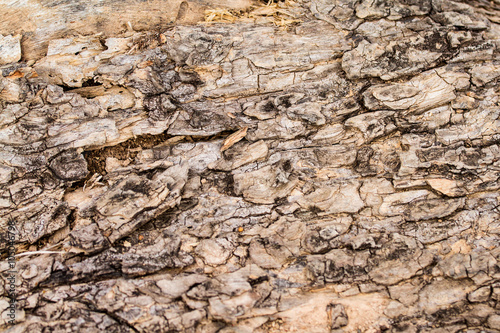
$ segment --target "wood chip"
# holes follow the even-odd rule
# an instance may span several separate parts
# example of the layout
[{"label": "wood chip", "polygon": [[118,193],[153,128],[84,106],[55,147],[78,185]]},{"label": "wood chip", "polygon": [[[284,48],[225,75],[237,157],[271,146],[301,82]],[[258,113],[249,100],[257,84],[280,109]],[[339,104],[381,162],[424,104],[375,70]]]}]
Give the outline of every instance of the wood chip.
[{"label": "wood chip", "polygon": [[150,66],[153,65],[153,61],[147,60],[149,61],[145,61],[138,64],[137,67],[140,69],[142,69]]},{"label": "wood chip", "polygon": [[9,75],[8,74],[7,78],[12,79],[21,78],[25,75],[23,73],[18,70],[15,71]]},{"label": "wood chip", "polygon": [[163,33],[159,35],[160,41],[161,45],[162,44],[166,43],[167,39],[167,38]]},{"label": "wood chip", "polygon": [[236,143],[238,142],[245,137],[247,133],[248,127],[245,127],[228,136],[224,141],[222,146],[220,150],[222,152],[228,149]]}]

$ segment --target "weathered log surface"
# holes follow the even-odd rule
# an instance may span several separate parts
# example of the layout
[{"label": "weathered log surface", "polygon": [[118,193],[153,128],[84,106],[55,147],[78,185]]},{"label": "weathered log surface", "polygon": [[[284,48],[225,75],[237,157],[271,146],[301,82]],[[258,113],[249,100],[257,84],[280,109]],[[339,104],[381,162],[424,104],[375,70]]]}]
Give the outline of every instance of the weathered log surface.
[{"label": "weathered log surface", "polygon": [[203,20],[205,10],[222,6],[235,10],[245,10],[252,4],[252,0],[234,0],[228,1],[218,0],[88,0],[0,0],[0,34],[22,35],[23,57],[24,61],[35,60],[44,55],[47,51],[48,42],[53,39],[72,36],[100,34],[104,38],[131,31],[148,31],[161,32],[173,24],[196,23]]},{"label": "weathered log surface", "polygon": [[500,93],[500,49],[499,1],[458,2],[439,0],[313,0],[282,9],[302,20],[283,29],[269,24],[249,23],[177,25],[155,33],[130,33],[108,38],[98,35],[51,38],[45,55],[34,62],[21,61],[20,38],[6,34],[1,38],[0,117],[0,227],[6,240],[8,220],[16,224],[18,312],[15,325],[8,325],[8,260],[0,261],[2,328],[10,332],[379,332],[500,332]]}]

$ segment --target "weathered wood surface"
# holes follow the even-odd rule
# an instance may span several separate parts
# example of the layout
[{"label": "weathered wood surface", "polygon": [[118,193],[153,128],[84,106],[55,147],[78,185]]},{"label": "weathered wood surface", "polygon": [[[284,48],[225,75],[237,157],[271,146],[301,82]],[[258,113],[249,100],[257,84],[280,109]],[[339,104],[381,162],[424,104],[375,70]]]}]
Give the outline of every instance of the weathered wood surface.
[{"label": "weathered wood surface", "polygon": [[[10,219],[17,225],[18,312],[16,326],[6,325],[8,260],[1,262],[3,296],[0,300],[4,328],[14,332],[137,332],[500,332],[500,191],[500,26],[497,22],[499,2],[317,0],[283,9],[302,21],[284,29],[268,24],[249,23],[178,25],[154,34],[140,33],[115,37],[83,36],[50,39],[46,55],[34,63],[18,62],[3,65],[0,81],[0,223],[4,231]],[[18,61],[16,42],[9,37],[11,61]]]},{"label": "weathered wood surface", "polygon": [[252,0],[233,0],[229,1],[217,0],[86,0],[0,0],[0,34],[6,35],[11,34],[22,34],[23,56],[24,61],[35,60],[44,55],[47,50],[48,42],[53,39],[71,36],[101,34],[103,38],[110,37],[130,31],[147,31],[160,32],[175,24],[197,23],[203,20],[205,10],[213,8],[223,7],[235,10],[245,10],[252,4]]}]

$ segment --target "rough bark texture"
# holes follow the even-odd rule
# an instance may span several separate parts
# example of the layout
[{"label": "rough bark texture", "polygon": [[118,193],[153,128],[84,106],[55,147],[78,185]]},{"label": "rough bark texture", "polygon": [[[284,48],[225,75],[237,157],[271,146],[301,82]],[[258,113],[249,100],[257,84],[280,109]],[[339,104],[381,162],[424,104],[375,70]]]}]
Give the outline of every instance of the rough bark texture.
[{"label": "rough bark texture", "polygon": [[50,39],[46,55],[34,62],[18,62],[21,58],[20,37],[1,37],[0,118],[0,224],[6,240],[8,220],[16,224],[18,312],[15,325],[8,325],[8,260],[1,262],[0,306],[4,329],[15,332],[500,332],[500,192],[500,51],[500,1],[390,0],[313,0],[282,8],[302,21],[284,29],[264,23],[177,25],[157,33],[129,33],[116,38],[96,35]]}]

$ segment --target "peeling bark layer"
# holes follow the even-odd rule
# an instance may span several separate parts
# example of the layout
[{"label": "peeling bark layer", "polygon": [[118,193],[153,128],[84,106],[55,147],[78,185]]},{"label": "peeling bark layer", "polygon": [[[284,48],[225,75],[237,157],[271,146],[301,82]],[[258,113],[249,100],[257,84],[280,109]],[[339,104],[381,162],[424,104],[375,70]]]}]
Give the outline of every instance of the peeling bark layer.
[{"label": "peeling bark layer", "polygon": [[200,25],[177,25],[155,35],[142,33],[111,37],[85,36],[50,39],[46,54],[33,63],[20,62],[19,37],[2,36],[0,91],[0,223],[3,239],[9,239],[8,224],[16,224],[17,314],[15,326],[8,324],[9,260],[0,261],[0,306],[4,328],[17,332],[357,332],[500,332],[499,202],[500,176],[500,48],[499,2],[408,1],[312,0],[285,9],[303,21],[283,29],[260,22]]}]

